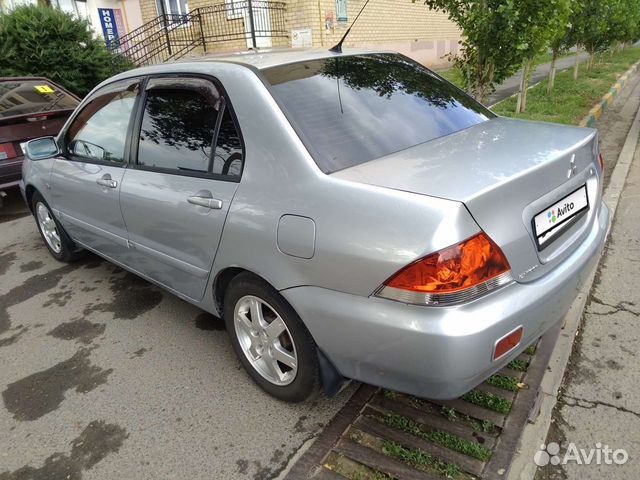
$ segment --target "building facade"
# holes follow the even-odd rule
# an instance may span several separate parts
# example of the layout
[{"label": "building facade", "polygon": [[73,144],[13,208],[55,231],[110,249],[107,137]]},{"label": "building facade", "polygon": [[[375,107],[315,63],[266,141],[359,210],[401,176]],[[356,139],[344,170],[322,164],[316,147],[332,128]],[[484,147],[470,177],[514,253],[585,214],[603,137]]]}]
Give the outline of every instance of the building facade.
[{"label": "building facade", "polygon": [[[410,0],[371,0],[345,43],[346,47],[357,47],[394,50],[405,54],[426,65],[436,66],[448,63],[445,56],[458,51],[461,33],[458,27],[450,21],[445,13],[431,10],[418,0],[414,3]],[[285,20],[286,40],[258,36],[257,47],[265,47],[286,45],[296,47],[331,47],[339,41],[364,5],[365,0],[283,0],[286,9]],[[226,23],[242,22],[247,26],[247,0],[139,0],[143,23],[149,22],[163,14],[183,15],[200,8],[225,3],[227,7]],[[262,10],[260,5],[271,3],[254,0],[255,24],[265,31],[270,28],[269,15]],[[207,44],[207,50],[229,51],[251,47],[248,37],[246,45],[242,42],[222,42],[213,45]]]}]

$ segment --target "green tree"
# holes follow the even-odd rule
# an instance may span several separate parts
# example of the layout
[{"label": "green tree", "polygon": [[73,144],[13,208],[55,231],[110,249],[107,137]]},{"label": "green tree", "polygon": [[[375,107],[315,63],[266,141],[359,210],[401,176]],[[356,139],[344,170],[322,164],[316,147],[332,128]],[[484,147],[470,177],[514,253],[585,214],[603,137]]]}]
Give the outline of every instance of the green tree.
[{"label": "green tree", "polygon": [[549,46],[552,56],[551,66],[548,81],[547,91],[550,92],[554,89],[557,70],[556,62],[560,55],[568,51],[575,43],[571,38],[570,34],[572,26],[571,19],[573,13],[579,6],[577,0],[567,0],[567,8],[561,11],[553,20],[555,24],[550,39]]},{"label": "green tree", "polygon": [[614,7],[612,13],[612,21],[613,31],[612,33],[614,40],[622,46],[626,43],[630,42],[634,42],[638,39],[640,31],[640,0],[613,0]]},{"label": "green tree", "polygon": [[536,57],[547,50],[558,31],[566,30],[570,9],[570,0],[547,0],[543,1],[535,0],[514,0],[517,10],[517,25],[516,32],[519,41],[517,43],[520,47],[520,52],[523,58],[521,81],[516,110],[518,114],[525,111],[529,81]]},{"label": "green tree", "polygon": [[454,61],[464,74],[466,89],[480,101],[484,101],[495,88],[495,86],[514,73],[522,62],[524,50],[528,47],[521,39],[518,6],[515,0],[425,0],[425,4],[430,8],[446,12],[451,20],[461,28],[463,36],[461,53],[454,57]]},{"label": "green tree", "polygon": [[22,6],[0,16],[0,76],[45,76],[82,97],[100,82],[114,74],[134,66],[108,50],[103,41],[94,37],[86,20],[76,18],[58,9],[46,6]]},{"label": "green tree", "polygon": [[[620,0],[581,0],[581,7],[571,22],[575,24],[574,33],[578,49],[584,48],[589,54],[588,68],[591,69],[595,62],[596,54],[604,51],[610,47],[616,40],[618,33],[616,19],[620,8]],[[577,72],[574,76],[577,78]]]}]

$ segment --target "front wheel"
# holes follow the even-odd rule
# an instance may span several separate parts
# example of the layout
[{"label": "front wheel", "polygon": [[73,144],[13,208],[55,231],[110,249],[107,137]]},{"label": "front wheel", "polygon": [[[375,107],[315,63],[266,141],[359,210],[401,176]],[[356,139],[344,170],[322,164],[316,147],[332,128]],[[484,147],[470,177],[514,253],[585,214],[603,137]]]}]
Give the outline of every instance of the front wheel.
[{"label": "front wheel", "polygon": [[315,396],[320,389],[320,375],[316,347],[310,334],[294,310],[275,289],[256,276],[246,273],[238,276],[231,282],[225,294],[224,307],[225,322],[235,351],[242,364],[256,383],[268,393],[283,401],[292,402],[302,402]]},{"label": "front wheel", "polygon": [[40,194],[36,192],[33,196],[32,201],[32,209],[40,233],[51,255],[58,260],[64,262],[69,262],[79,258],[82,254],[82,250],[79,250],[66,233],[58,221],[54,216],[47,204]]}]

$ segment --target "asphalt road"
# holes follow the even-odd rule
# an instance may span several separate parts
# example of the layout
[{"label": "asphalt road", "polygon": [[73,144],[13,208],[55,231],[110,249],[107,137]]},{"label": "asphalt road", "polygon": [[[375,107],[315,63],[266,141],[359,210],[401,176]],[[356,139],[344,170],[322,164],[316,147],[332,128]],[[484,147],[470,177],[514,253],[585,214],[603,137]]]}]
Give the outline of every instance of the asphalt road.
[{"label": "asphalt road", "polygon": [[154,479],[186,478],[193,479],[271,478],[284,468],[289,458],[309,439],[315,436],[347,400],[353,386],[333,400],[322,398],[311,404],[290,406],[270,398],[253,384],[235,357],[221,321],[138,278],[92,255],[70,266],[51,259],[40,238],[32,217],[27,215],[15,191],[10,196],[0,214],[0,436],[0,479],[106,479],[121,478]]}]

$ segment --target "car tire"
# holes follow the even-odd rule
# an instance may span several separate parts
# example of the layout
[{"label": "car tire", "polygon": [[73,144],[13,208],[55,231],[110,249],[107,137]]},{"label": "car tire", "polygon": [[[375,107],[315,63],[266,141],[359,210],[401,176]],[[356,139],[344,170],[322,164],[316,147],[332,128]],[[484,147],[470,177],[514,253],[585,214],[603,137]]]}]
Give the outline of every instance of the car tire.
[{"label": "car tire", "polygon": [[311,400],[320,392],[321,381],[317,350],[314,340],[295,311],[281,295],[265,281],[250,273],[242,273],[233,279],[226,290],[224,300],[224,320],[235,352],[252,379],[266,392],[283,401],[297,403]]},{"label": "car tire", "polygon": [[38,229],[50,254],[57,260],[63,262],[71,262],[83,256],[85,251],[77,247],[69,237],[57,219],[53,214],[49,206],[39,193],[35,192],[31,200],[32,211],[35,218]]}]

